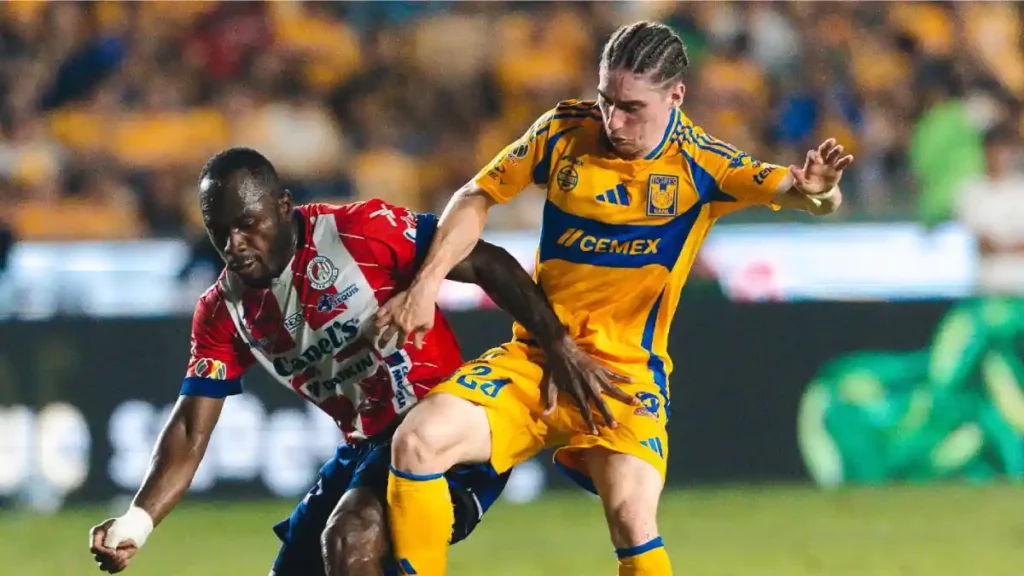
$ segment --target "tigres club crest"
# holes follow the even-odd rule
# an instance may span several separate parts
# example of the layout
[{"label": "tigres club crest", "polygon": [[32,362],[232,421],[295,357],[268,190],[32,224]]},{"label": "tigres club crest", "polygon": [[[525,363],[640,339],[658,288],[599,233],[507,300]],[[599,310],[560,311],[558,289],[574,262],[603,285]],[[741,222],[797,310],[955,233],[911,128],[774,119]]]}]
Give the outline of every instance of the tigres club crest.
[{"label": "tigres club crest", "polygon": [[671,217],[677,215],[677,205],[679,185],[678,176],[670,175],[653,174],[649,176],[648,187],[647,215],[655,217]]},{"label": "tigres club crest", "polygon": [[319,255],[311,259],[307,266],[306,273],[307,278],[313,289],[320,290],[324,290],[333,285],[339,276],[339,271],[333,263],[326,257]]}]

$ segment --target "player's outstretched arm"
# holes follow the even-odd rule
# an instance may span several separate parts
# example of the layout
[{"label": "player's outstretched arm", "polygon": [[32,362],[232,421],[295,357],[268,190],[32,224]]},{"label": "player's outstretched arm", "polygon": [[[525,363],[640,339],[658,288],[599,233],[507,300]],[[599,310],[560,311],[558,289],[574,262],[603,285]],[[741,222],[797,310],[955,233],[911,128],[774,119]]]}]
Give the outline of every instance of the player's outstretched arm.
[{"label": "player's outstretched arm", "polygon": [[449,202],[440,219],[432,241],[424,259],[408,288],[394,296],[379,309],[377,316],[378,325],[391,326],[405,334],[412,336],[417,347],[421,346],[423,337],[433,326],[434,308],[441,285],[451,270],[469,254],[479,239],[485,226],[489,208],[496,202],[474,182],[470,182],[457,191]]},{"label": "player's outstretched arm", "polygon": [[558,389],[568,393],[576,404],[592,432],[598,432],[590,406],[596,408],[611,428],[616,424],[601,394],[605,393],[617,400],[629,404],[636,404],[638,400],[615,385],[629,380],[609,370],[576,346],[542,290],[512,255],[502,248],[482,240],[477,242],[471,252],[451,270],[447,277],[451,280],[479,285],[493,301],[527,329],[547,355],[546,376],[543,391],[547,412],[555,408]]},{"label": "player's outstretched arm", "polygon": [[853,156],[845,153],[843,146],[837,143],[835,139],[829,138],[817,148],[808,152],[802,167],[790,166],[789,171],[782,180],[776,190],[774,204],[784,208],[803,210],[816,215],[827,215],[838,209],[842,201],[842,194],[838,185],[844,171],[853,161]]},{"label": "player's outstretched arm", "polygon": [[222,410],[224,398],[182,395],[179,399],[160,436],[145,478],[127,513],[119,518],[107,520],[91,529],[91,550],[102,571],[116,573],[125,569],[129,561],[142,546],[155,526],[161,522],[180,500],[191,482],[206,451],[212,433]]}]

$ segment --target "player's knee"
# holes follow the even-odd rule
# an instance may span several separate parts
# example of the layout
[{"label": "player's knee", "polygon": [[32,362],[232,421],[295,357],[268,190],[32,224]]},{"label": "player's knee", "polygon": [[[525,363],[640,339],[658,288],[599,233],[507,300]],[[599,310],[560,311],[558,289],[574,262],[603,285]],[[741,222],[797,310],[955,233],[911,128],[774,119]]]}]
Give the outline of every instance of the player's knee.
[{"label": "player's knee", "polygon": [[392,446],[392,466],[400,470],[416,474],[427,474],[443,469],[439,463],[435,463],[440,451],[438,447],[440,443],[437,432],[427,428],[408,427],[403,424],[395,433]]},{"label": "player's knee", "polygon": [[399,470],[415,474],[430,474],[442,472],[460,463],[486,460],[490,455],[490,438],[486,415],[482,408],[460,398],[444,394],[431,395],[414,409],[397,429],[392,442],[392,465]]},{"label": "player's knee", "polygon": [[356,576],[366,570],[373,575],[386,554],[387,546],[383,515],[381,509],[372,508],[345,512],[332,516],[321,535],[321,541],[327,576],[338,575]]}]

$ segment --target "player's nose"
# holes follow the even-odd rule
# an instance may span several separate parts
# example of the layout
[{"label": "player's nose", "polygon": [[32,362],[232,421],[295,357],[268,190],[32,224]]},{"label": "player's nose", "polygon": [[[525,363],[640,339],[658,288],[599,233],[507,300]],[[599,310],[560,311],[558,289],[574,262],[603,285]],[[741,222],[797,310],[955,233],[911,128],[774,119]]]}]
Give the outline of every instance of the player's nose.
[{"label": "player's nose", "polygon": [[226,238],[225,253],[231,255],[238,255],[245,247],[245,239],[243,234],[237,229],[232,229],[228,234]]},{"label": "player's nose", "polygon": [[622,129],[625,123],[625,114],[618,108],[614,106],[609,106],[605,115],[605,120],[608,130],[613,134],[614,134]]}]

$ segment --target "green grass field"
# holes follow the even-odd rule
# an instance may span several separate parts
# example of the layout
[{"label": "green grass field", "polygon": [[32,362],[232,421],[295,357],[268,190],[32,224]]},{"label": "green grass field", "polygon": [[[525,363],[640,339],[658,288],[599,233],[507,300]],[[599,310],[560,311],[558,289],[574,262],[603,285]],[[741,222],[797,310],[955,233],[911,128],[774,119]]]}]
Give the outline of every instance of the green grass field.
[{"label": "green grass field", "polygon": [[[677,575],[728,576],[1018,576],[1024,573],[1024,489],[1006,486],[944,486],[940,487],[858,490],[823,492],[807,487],[791,487],[678,491],[666,494],[661,511],[661,526]],[[527,505],[499,503],[469,540],[453,548],[450,575],[539,576],[615,575],[615,564],[598,502],[585,496],[567,493]],[[266,575],[278,544],[269,526],[290,511],[291,501],[252,504],[185,506],[170,516],[126,573],[142,576]],[[3,574],[59,576],[98,574],[87,551],[87,532],[90,525],[106,516],[104,510],[74,510],[50,518],[8,513],[0,517],[0,549],[5,549]]]}]

